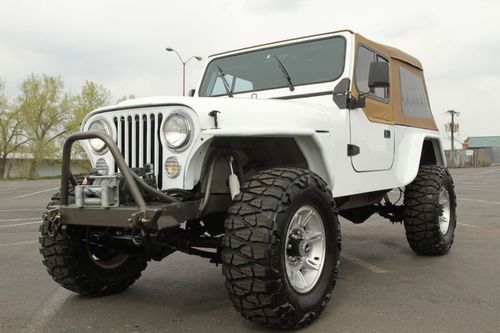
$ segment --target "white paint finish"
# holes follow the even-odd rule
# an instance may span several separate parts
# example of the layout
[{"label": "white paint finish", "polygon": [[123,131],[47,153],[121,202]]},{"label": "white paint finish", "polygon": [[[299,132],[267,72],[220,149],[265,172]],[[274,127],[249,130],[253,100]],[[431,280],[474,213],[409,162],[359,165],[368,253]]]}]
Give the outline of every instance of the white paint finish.
[{"label": "white paint finish", "polygon": [[[360,150],[359,154],[351,157],[352,163],[355,170],[359,172],[383,170],[387,170],[392,167],[394,155],[394,125],[371,122],[361,108],[349,111],[350,119],[351,144],[358,146]],[[384,131],[390,131],[390,138],[384,138]]]},{"label": "white paint finish", "polygon": [[441,139],[439,133],[436,131],[416,128],[403,126],[396,126],[395,131],[395,159],[393,167],[398,182],[403,185],[410,183],[417,176],[423,144],[424,140],[431,140],[441,153],[441,159],[438,163],[438,165],[445,165],[445,160],[443,156]]},{"label": "white paint finish", "polygon": [[[405,186],[413,180],[417,174],[422,144],[425,139],[431,139],[440,144],[439,134],[435,131],[394,125],[395,151],[392,169],[372,172],[356,172],[347,153],[347,145],[350,140],[348,111],[337,109],[328,96],[324,96],[319,104],[314,104],[303,101],[261,100],[250,99],[161,97],[148,99],[158,107],[148,108],[142,107],[143,112],[163,112],[164,119],[178,108],[179,104],[189,104],[191,108],[181,107],[193,120],[195,137],[189,149],[180,153],[172,153],[168,149],[164,150],[164,159],[172,155],[178,156],[182,166],[181,176],[174,179],[164,178],[163,188],[180,188],[191,189],[200,178],[201,162],[205,158],[206,146],[212,138],[224,136],[246,136],[294,137],[310,165],[310,169],[323,177],[333,190],[334,196],[341,196]],[[212,110],[220,110],[219,119],[219,129],[213,129],[213,119],[207,115]],[[119,110],[98,114],[109,119],[120,113],[128,112]],[[108,163],[112,163],[112,157],[107,152]],[[196,157],[195,166],[190,166],[191,160]],[[139,102],[139,109],[145,102]],[[162,135],[162,144],[166,146]],[[329,108],[323,105],[330,103]],[[162,103],[171,104],[166,106]]]},{"label": "white paint finish", "polygon": [[[222,97],[218,98],[206,97],[181,97],[177,96],[144,98],[124,101],[117,106],[129,108],[116,111],[116,106],[99,109],[88,115],[81,130],[85,130],[92,119],[99,117],[106,118],[112,124],[112,117],[134,113],[141,114],[162,113],[164,120],[172,113],[179,109],[193,119],[193,139],[189,149],[178,153],[168,150],[162,134],[160,138],[164,148],[162,161],[158,161],[160,168],[168,157],[174,155],[179,159],[182,169],[180,177],[172,179],[165,176],[161,188],[177,188],[192,189],[201,178],[202,167],[210,142],[217,137],[290,137],[294,138],[305,157],[310,169],[318,174],[327,181],[335,197],[390,189],[404,186],[411,182],[417,175],[423,141],[427,139],[434,140],[436,147],[442,147],[438,131],[400,126],[387,125],[370,122],[362,110],[339,110],[334,103],[331,95],[320,96],[291,100],[262,99],[297,94],[326,91],[331,91],[342,78],[353,76],[354,51],[353,53],[354,36],[347,32],[341,34],[346,37],[346,62],[343,75],[335,82],[308,85],[297,87],[296,91],[291,92],[286,88],[257,92],[258,98],[250,98],[251,94],[241,94],[234,98]],[[347,153],[347,144],[352,141],[360,146],[361,154],[351,160]],[[218,128],[214,129],[214,119],[207,114],[214,110],[221,111],[218,115]],[[386,129],[391,131],[391,139],[383,138]],[[111,165],[112,161],[109,152],[106,157]],[[440,155],[442,164],[444,160],[442,151]],[[96,155],[90,158],[95,161]],[[157,123],[155,127],[164,125]]]}]

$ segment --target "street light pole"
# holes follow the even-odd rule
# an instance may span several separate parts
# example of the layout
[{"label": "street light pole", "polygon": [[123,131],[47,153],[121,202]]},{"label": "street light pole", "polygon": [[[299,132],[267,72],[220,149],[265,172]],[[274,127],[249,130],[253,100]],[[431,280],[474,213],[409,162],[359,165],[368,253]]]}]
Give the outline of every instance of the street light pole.
[{"label": "street light pole", "polygon": [[178,51],[170,47],[167,47],[165,50],[169,52],[175,52],[175,53],[181,62],[182,64],[182,76],[183,74],[182,82],[182,86],[183,96],[185,96],[185,69],[186,65],[190,60],[195,59],[198,61],[202,61],[202,57],[198,56],[193,56],[189,57],[185,62],[179,53],[178,52]]},{"label": "street light pole", "polygon": [[451,163],[453,166],[454,156],[454,141],[455,123],[455,116],[458,116],[459,114],[460,113],[454,110],[449,110],[446,112],[451,114],[451,122],[450,126],[451,136],[451,145],[450,160],[453,162]]}]

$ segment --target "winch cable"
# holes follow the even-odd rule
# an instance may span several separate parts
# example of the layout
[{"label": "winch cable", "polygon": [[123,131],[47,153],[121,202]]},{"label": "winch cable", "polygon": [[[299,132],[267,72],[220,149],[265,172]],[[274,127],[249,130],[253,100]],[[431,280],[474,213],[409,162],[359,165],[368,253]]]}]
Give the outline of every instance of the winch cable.
[{"label": "winch cable", "polygon": [[177,199],[160,191],[160,190],[156,189],[148,184],[140,177],[134,172],[130,169],[132,176],[139,186],[140,186],[149,193],[159,198],[164,200],[169,203],[178,203],[181,201]]}]

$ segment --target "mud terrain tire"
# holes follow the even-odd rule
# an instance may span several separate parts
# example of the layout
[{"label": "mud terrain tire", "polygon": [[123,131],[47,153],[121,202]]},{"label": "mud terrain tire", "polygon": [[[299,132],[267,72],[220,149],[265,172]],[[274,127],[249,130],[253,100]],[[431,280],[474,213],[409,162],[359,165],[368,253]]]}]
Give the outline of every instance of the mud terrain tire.
[{"label": "mud terrain tire", "polygon": [[456,224],[456,197],[454,189],[453,181],[447,169],[444,167],[432,165],[420,166],[418,174],[415,180],[406,187],[404,201],[404,224],[408,241],[412,250],[421,255],[444,255],[449,251],[453,243]]},{"label": "mud terrain tire", "polygon": [[103,296],[122,292],[137,280],[147,265],[148,258],[141,254],[124,254],[119,252],[115,253],[108,249],[99,249],[102,258],[106,257],[106,261],[97,261],[91,252],[88,244],[85,240],[87,227],[69,226],[56,231],[48,221],[44,220],[40,228],[39,243],[44,265],[52,278],[63,287],[77,293],[88,296]]},{"label": "mud terrain tire", "polygon": [[[270,327],[293,329],[305,327],[318,317],[330,299],[337,275],[340,251],[340,228],[335,205],[331,191],[320,177],[307,170],[292,168],[277,168],[258,173],[242,186],[241,192],[228,212],[225,224],[225,233],[222,252],[223,272],[226,279],[226,288],[234,306],[244,317],[254,322]],[[287,231],[297,213],[302,207],[313,207],[318,214],[324,230],[325,250],[324,261],[316,282],[310,291],[301,293],[294,288],[287,273],[287,237]]]}]

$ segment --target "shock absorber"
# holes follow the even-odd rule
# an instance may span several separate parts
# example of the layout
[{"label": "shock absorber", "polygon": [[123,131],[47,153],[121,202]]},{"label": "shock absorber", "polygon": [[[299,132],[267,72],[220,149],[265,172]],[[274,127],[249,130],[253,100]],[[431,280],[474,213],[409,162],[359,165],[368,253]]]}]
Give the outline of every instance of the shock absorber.
[{"label": "shock absorber", "polygon": [[234,159],[232,155],[231,154],[229,161],[230,173],[228,181],[232,201],[240,192],[240,183],[237,175],[234,173],[233,164]]}]

